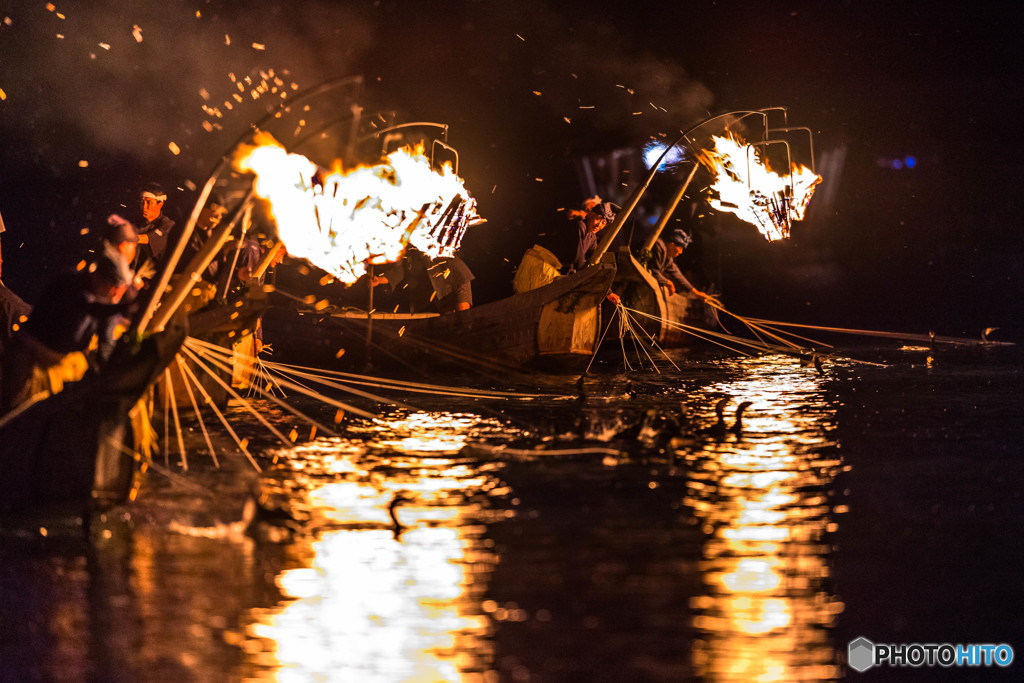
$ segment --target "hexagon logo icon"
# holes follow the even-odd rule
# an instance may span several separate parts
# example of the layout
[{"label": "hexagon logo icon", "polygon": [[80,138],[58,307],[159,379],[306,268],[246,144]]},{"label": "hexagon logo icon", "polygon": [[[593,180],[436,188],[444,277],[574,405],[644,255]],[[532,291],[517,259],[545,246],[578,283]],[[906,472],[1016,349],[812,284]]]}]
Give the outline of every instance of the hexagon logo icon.
[{"label": "hexagon logo icon", "polygon": [[858,672],[863,672],[870,668],[874,663],[874,644],[862,636],[849,643],[848,650],[848,662],[849,666]]}]

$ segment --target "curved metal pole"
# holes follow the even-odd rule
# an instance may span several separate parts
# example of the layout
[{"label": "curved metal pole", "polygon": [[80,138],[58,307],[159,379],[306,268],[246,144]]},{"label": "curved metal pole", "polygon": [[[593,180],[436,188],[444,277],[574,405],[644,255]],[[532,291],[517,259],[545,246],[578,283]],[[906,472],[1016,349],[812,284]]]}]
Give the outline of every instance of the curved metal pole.
[{"label": "curved metal pole", "polygon": [[444,124],[435,122],[409,122],[388,127],[367,135],[357,140],[358,143],[361,143],[386,133],[405,128],[414,127],[433,127],[442,128],[444,132],[444,138],[447,140],[448,124]]},{"label": "curved metal pole", "polygon": [[[308,131],[306,135],[294,141],[290,146],[290,150],[300,150],[302,146],[314,138],[328,130],[344,122],[351,121],[352,125],[358,125],[358,119],[357,112],[353,111],[346,115],[328,122],[314,130]],[[346,158],[342,160],[347,163],[352,154],[349,150],[344,153]],[[350,140],[348,147],[352,144]],[[355,104],[353,108],[357,108]]]},{"label": "curved metal pole", "polygon": [[693,161],[693,167],[689,175],[673,197],[669,205],[663,213],[657,225],[652,233],[647,239],[642,246],[642,251],[650,251],[666,227],[667,223],[677,207],[700,165],[698,161]]},{"label": "curved metal pole", "polygon": [[662,162],[669,151],[685,140],[689,141],[689,136],[698,129],[718,119],[743,113],[743,117],[750,115],[761,115],[767,124],[767,116],[764,112],[756,111],[741,110],[717,115],[703,121],[684,132],[667,147],[652,166],[651,170],[643,183],[637,187],[627,202],[625,207],[617,214],[615,220],[610,228],[606,229],[606,234],[600,241],[588,261],[588,266],[598,263],[629,217],[655,176]]},{"label": "curved metal pole", "polygon": [[439,145],[443,148],[448,150],[454,154],[455,158],[455,165],[453,170],[456,176],[458,175],[459,161],[459,155],[457,150],[443,141],[435,139],[432,143],[431,152],[431,165],[433,168],[435,152],[435,148]]},{"label": "curved metal pole", "polygon": [[811,171],[815,173],[815,167],[813,147],[813,133],[809,127],[786,127],[771,129],[767,132],[781,132],[804,131],[807,133],[808,137],[811,166]]},{"label": "curved metal pole", "polygon": [[277,117],[279,113],[307,99],[337,87],[354,83],[361,86],[363,82],[362,75],[345,77],[326,82],[302,92],[273,109],[255,123],[250,124],[250,130],[239,136],[216,164],[201,192],[173,252],[167,261],[158,283],[154,288],[154,295],[139,320],[136,333],[139,338],[145,333],[161,301],[162,294],[166,288],[193,231],[200,212],[205,205],[219,176],[230,163],[234,150],[251,136],[253,131],[259,130],[268,122]]}]

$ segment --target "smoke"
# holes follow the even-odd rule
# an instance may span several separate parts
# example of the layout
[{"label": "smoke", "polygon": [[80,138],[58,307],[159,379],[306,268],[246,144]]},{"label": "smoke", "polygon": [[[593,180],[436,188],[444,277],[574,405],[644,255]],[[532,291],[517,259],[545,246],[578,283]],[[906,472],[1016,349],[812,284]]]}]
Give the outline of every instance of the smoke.
[{"label": "smoke", "polygon": [[[292,93],[331,78],[355,74],[394,76],[380,85],[391,88],[392,106],[409,107],[445,91],[453,120],[474,106],[474,98],[499,97],[512,104],[507,115],[531,114],[561,129],[580,144],[598,144],[602,138],[642,137],[685,126],[712,104],[711,92],[680,65],[658,59],[598,16],[581,19],[558,4],[529,0],[511,5],[488,3],[399,3],[387,0],[362,5],[318,0],[296,4],[269,0],[188,2],[87,0],[58,2],[0,0],[0,91],[0,124],[6,130],[29,134],[38,154],[57,165],[93,150],[194,171],[225,150],[214,148],[244,131],[247,124],[281,102],[280,92]],[[264,92],[253,93],[262,81],[268,81]]]},{"label": "smoke", "polygon": [[514,18],[503,15],[496,19],[506,34],[515,33],[509,53],[500,57],[526,71],[523,86],[552,121],[562,124],[563,130],[579,136],[581,144],[599,144],[609,138],[634,142],[655,134],[684,128],[706,115],[713,102],[712,93],[704,84],[690,77],[683,65],[657,57],[646,45],[643,36],[634,34],[635,27],[621,27],[597,13],[582,15],[552,10],[559,5],[528,1],[517,5]]},{"label": "smoke", "polygon": [[[216,145],[243,132],[255,114],[280,104],[282,92],[289,94],[328,78],[346,74],[371,43],[372,31],[365,18],[329,2],[304,2],[301,12],[289,11],[287,2],[118,2],[113,0],[56,1],[50,5],[42,1],[0,3],[1,88],[6,96],[0,103],[3,128],[28,134],[37,154],[56,166],[92,153],[128,156],[142,163],[194,169],[225,151]],[[253,96],[253,89],[268,73],[271,77],[266,92]]]}]

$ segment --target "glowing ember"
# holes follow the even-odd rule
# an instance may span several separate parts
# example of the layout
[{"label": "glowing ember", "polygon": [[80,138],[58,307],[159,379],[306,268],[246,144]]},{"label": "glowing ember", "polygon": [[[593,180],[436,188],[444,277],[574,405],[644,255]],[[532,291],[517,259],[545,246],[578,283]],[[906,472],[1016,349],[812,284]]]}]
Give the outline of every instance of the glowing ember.
[{"label": "glowing ember", "polygon": [[470,197],[463,183],[447,163],[440,172],[434,170],[421,150],[400,149],[388,155],[385,162],[375,166],[362,166],[346,172],[326,172],[304,156],[288,152],[267,133],[259,133],[255,145],[241,148],[234,162],[237,171],[256,173],[256,195],[269,201],[280,239],[290,255],[303,258],[351,285],[366,271],[367,264],[396,262],[409,244],[432,257],[454,255],[468,226],[479,221],[474,198]]},{"label": "glowing ember", "polygon": [[717,177],[709,189],[713,195],[710,201],[713,208],[734,213],[743,220],[755,225],[768,241],[789,238],[792,220],[802,220],[815,187],[822,179],[805,166],[795,164],[788,175],[780,176],[766,166],[757,148],[729,137],[712,136],[716,147],[703,153],[701,160]]}]

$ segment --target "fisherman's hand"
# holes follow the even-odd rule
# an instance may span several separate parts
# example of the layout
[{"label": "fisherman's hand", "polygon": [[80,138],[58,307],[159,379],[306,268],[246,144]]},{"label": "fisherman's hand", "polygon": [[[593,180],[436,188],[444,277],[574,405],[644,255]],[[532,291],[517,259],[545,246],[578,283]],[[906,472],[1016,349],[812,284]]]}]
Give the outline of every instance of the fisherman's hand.
[{"label": "fisherman's hand", "polygon": [[107,221],[110,226],[131,225],[129,221],[117,214],[109,214]]},{"label": "fisherman's hand", "polygon": [[606,297],[608,301],[617,306],[619,305],[621,301],[619,296],[613,292],[609,292]]},{"label": "fisherman's hand", "polygon": [[663,285],[669,295],[672,295],[676,293],[676,289],[673,282],[668,282]]},{"label": "fisherman's hand", "polygon": [[144,233],[142,233],[138,235],[138,243],[141,244],[147,244],[149,243],[149,239],[148,234]]},{"label": "fisherman's hand", "polygon": [[711,295],[712,294],[702,292],[694,288],[691,292],[695,295],[701,298],[710,305],[714,306],[721,307],[721,304],[716,297]]},{"label": "fisherman's hand", "polygon": [[150,280],[156,273],[156,269],[152,260],[146,259],[139,267],[136,271],[134,280],[137,286],[140,286],[143,280]]},{"label": "fisherman's hand", "polygon": [[371,288],[381,284],[388,284],[388,280],[386,276],[380,275],[374,275],[371,279],[370,284]]}]

